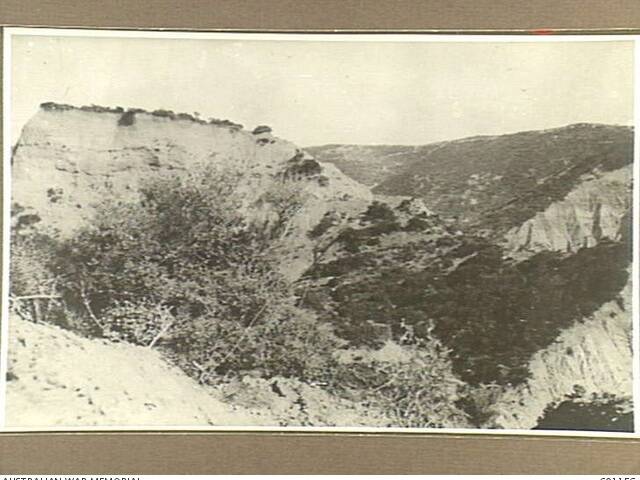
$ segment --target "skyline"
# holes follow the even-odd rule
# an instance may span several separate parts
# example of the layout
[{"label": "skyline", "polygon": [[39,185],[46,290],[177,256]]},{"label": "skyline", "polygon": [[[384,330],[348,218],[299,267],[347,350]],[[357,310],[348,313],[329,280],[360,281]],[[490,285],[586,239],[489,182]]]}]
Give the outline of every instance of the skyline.
[{"label": "skyline", "polygon": [[165,109],[227,119],[243,124],[247,129],[267,123],[277,135],[304,147],[331,143],[417,145],[478,135],[491,135],[559,127],[574,123],[602,123],[628,125],[633,123],[633,42],[573,42],[471,43],[236,40],[35,36],[12,36],[12,143],[26,121],[35,114],[40,103],[51,101],[76,105],[97,105]]}]

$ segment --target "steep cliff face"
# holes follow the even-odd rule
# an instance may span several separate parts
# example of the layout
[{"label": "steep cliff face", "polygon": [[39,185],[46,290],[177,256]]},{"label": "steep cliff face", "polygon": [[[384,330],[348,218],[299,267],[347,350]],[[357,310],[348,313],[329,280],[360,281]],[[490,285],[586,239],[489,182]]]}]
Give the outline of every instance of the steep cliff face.
[{"label": "steep cliff face", "polygon": [[619,241],[623,229],[629,228],[626,215],[630,209],[632,169],[630,164],[623,168],[604,173],[596,172],[582,178],[581,182],[561,200],[553,203],[520,226],[512,228],[505,236],[505,249],[514,256],[522,258],[537,252],[549,250],[553,251],[574,252],[581,248],[593,247],[604,239]]},{"label": "steep cliff face", "polygon": [[207,123],[182,114],[135,111],[124,112],[100,107],[80,108],[47,104],[24,128],[12,159],[12,202],[39,216],[44,225],[55,228],[64,236],[88,224],[96,206],[106,194],[113,194],[124,200],[135,198],[140,184],[155,176],[179,174],[198,165],[209,165],[213,168],[237,170],[242,174],[241,187],[246,217],[263,220],[273,214],[273,210],[263,194],[277,182],[285,182],[288,186],[299,190],[304,201],[292,226],[295,235],[290,235],[282,250],[288,256],[286,275],[292,279],[297,278],[310,264],[312,247],[306,235],[330,210],[346,216],[366,207],[373,197],[369,189],[348,177],[331,164],[320,164],[288,142],[272,136],[270,132],[251,133],[230,122]]},{"label": "steep cliff face", "polygon": [[[256,135],[233,126],[206,123],[186,118],[165,116],[144,112],[137,113],[124,125],[121,120],[124,114],[108,110],[98,111],[74,108],[48,108],[40,111],[24,128],[12,159],[13,201],[42,213],[46,221],[65,231],[81,225],[90,214],[91,208],[105,191],[113,191],[125,198],[133,196],[139,183],[150,176],[188,169],[200,164],[209,164],[219,168],[234,168],[244,172],[252,187],[246,189],[247,203],[253,202],[268,183],[288,168],[287,162],[295,158],[303,160],[300,152],[292,143],[264,134]],[[324,200],[342,195],[370,197],[368,190],[342,174],[332,165],[318,171],[323,174],[326,193],[317,188],[313,195]]]},{"label": "steep cliff face", "polygon": [[92,206],[105,191],[113,191],[125,198],[133,196],[140,181],[152,175],[174,170],[183,170],[200,163],[266,169],[295,156],[297,150],[293,144],[279,140],[264,145],[258,144],[252,134],[233,128],[200,123],[185,119],[174,119],[137,112],[126,125],[120,121],[124,114],[108,111],[90,111],[73,108],[65,109],[50,108],[41,110],[24,128],[13,157],[13,179],[12,200],[26,207],[33,207],[48,222],[65,232],[82,224],[90,215]]},{"label": "steep cliff face", "polygon": [[[498,402],[495,411],[499,413],[495,420],[497,425],[504,428],[534,428],[548,408],[553,408],[570,399],[588,403],[596,398],[611,397],[630,405],[632,401],[632,343],[631,276],[628,272],[628,283],[618,296],[602,305],[593,314],[583,318],[577,317],[575,323],[561,332],[552,345],[537,352],[529,363],[530,376],[524,385],[507,391]],[[504,240],[505,253],[519,262],[542,252],[554,251],[573,256],[579,251],[587,252],[604,243],[626,242],[631,228],[630,215],[632,192],[632,166],[628,166],[608,172],[597,172],[581,177],[581,182],[562,199],[549,205],[547,209],[507,233]]]},{"label": "steep cliff face", "polygon": [[563,331],[552,345],[534,355],[529,366],[531,374],[527,382],[517,388],[509,390],[498,400],[493,409],[496,413],[493,426],[514,429],[529,429],[536,426],[547,408],[556,406],[569,398],[578,398],[588,402],[593,398],[612,396],[631,405],[633,390],[632,363],[631,288],[630,281],[617,298],[602,305],[594,314]]}]

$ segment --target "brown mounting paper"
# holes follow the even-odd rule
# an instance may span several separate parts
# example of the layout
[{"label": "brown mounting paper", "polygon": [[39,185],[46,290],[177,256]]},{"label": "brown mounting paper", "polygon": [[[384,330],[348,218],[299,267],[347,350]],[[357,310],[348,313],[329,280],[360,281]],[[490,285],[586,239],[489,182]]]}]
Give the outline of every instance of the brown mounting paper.
[{"label": "brown mounting paper", "polygon": [[350,31],[447,31],[463,33],[471,31],[504,32],[539,30],[600,31],[631,30],[639,28],[639,6],[632,0],[614,0],[607,2],[595,0],[535,0],[531,1],[517,0],[395,0],[387,2],[380,0],[210,0],[145,0],[134,2],[125,2],[90,0],[4,0],[0,6],[0,23],[4,25],[27,26],[180,29],[194,30],[321,31],[345,30]]},{"label": "brown mounting paper", "polygon": [[[606,474],[637,474],[640,470],[640,440],[556,438],[507,436],[427,434],[389,434],[199,433],[93,433],[0,434],[0,473],[64,474],[203,474],[224,473],[405,474],[525,474]],[[514,33],[638,33],[640,26],[640,4],[634,0],[597,1],[593,0],[531,0],[527,1],[491,0],[460,1],[400,0],[388,2],[373,0],[236,0],[198,1],[141,0],[134,2],[83,0],[4,0],[0,4],[0,25],[33,26],[271,31],[423,31]]]}]

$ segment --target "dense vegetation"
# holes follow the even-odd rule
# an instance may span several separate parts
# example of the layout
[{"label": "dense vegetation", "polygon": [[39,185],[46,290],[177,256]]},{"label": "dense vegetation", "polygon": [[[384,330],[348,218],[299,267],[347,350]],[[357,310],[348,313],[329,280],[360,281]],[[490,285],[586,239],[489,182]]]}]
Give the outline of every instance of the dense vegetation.
[{"label": "dense vegetation", "polygon": [[340,238],[340,251],[334,259],[318,263],[310,273],[317,286],[306,293],[305,302],[318,311],[320,316],[335,325],[338,334],[354,343],[380,343],[380,325],[386,325],[397,335],[405,324],[413,326],[417,336],[433,334],[452,350],[453,366],[458,376],[471,383],[519,384],[528,377],[527,364],[533,354],[553,342],[561,330],[592,313],[602,304],[615,298],[626,283],[630,246],[626,240],[620,243],[604,242],[593,248],[583,249],[571,256],[553,252],[542,252],[521,263],[515,263],[505,258],[501,249],[480,238],[454,236],[444,227],[432,239],[426,234],[436,229],[437,219],[425,216],[413,242],[404,235],[391,247],[387,239],[384,250],[376,248],[384,239],[407,232],[407,226],[383,212],[373,224],[366,223],[359,229],[345,230]]},{"label": "dense vegetation", "polygon": [[331,392],[380,409],[391,424],[409,426],[458,426],[466,424],[466,415],[456,404],[463,394],[463,385],[452,372],[450,353],[436,338],[425,335],[418,339],[406,328],[401,343],[407,354],[403,361],[370,360],[353,363],[339,361],[336,353],[347,348],[346,340],[337,336],[331,323],[321,321],[313,310],[304,308],[295,285],[288,283],[279,272],[278,244],[288,233],[289,212],[295,212],[296,190],[279,181],[264,196],[280,215],[268,222],[253,221],[243,215],[242,174],[199,169],[190,173],[151,179],[141,188],[138,200],[124,202],[110,197],[99,206],[92,224],[64,240],[41,228],[39,220],[14,205],[14,224],[21,226],[12,230],[12,307],[15,313],[32,320],[52,322],[81,333],[158,349],[193,378],[204,384],[217,384],[246,376],[265,378],[286,377],[322,385]]},{"label": "dense vegetation", "polygon": [[[115,197],[103,198],[90,225],[63,239],[45,227],[39,216],[14,204],[12,211],[11,307],[16,314],[36,322],[52,322],[85,335],[157,349],[200,383],[215,385],[248,377],[266,379],[285,377],[314,385],[383,413],[390,425],[419,427],[482,425],[489,421],[490,406],[500,392],[527,379],[530,356],[553,343],[560,332],[615,298],[627,281],[631,232],[624,228],[619,243],[601,239],[599,245],[572,253],[541,252],[519,263],[508,257],[495,240],[504,230],[523,221],[568,193],[584,174],[621,168],[631,160],[631,130],[621,127],[578,125],[549,131],[476,138],[421,147],[357,147],[356,152],[382,152],[373,161],[378,170],[355,158],[345,160],[340,146],[330,149],[334,163],[369,173],[365,180],[383,194],[415,194],[428,200],[375,200],[359,215],[333,208],[305,235],[312,265],[300,279],[288,281],[281,271],[289,234],[302,235],[295,217],[315,185],[329,185],[321,164],[299,151],[270,176],[260,179],[261,196],[255,205],[248,205],[246,191],[254,185],[246,172],[203,168],[146,179],[137,196],[125,202]],[[135,125],[137,114],[206,123],[195,115],[90,106],[80,110],[117,113],[121,128]],[[401,349],[399,357],[381,359],[372,354],[391,344]],[[260,145],[270,143],[270,128],[262,125],[255,130]],[[63,201],[59,191],[51,187],[46,193],[50,203]],[[75,107],[45,103],[44,109],[64,110]]]},{"label": "dense vegetation", "polygon": [[126,203],[111,199],[100,208],[93,225],[69,240],[59,243],[47,266],[59,283],[57,292],[76,318],[86,318],[92,333],[144,345],[160,345],[187,371],[197,370],[200,378],[260,369],[263,375],[293,375],[304,379],[314,374],[311,370],[323,368],[321,364],[311,364],[322,357],[313,354],[333,349],[340,342],[309,313],[297,309],[289,287],[278,274],[269,250],[280,231],[282,222],[267,227],[250,224],[240,214],[239,198],[233,195],[239,176],[206,171],[179,177],[160,178],[142,188],[138,202]]}]

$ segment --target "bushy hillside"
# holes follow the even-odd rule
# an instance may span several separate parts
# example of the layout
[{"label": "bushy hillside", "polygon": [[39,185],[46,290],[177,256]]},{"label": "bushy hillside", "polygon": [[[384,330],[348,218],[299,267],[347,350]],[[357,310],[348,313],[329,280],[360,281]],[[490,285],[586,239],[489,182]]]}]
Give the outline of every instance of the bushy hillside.
[{"label": "bushy hillside", "polygon": [[[12,218],[11,313],[35,323],[52,323],[101,342],[132,343],[141,351],[155,350],[194,381],[223,395],[230,403],[271,410],[279,424],[336,425],[353,422],[359,425],[420,427],[509,426],[531,429],[547,409],[564,402],[568,383],[590,386],[607,375],[605,366],[592,374],[582,366],[607,358],[598,345],[613,345],[616,379],[631,369],[630,344],[621,340],[629,329],[630,308],[614,308],[629,280],[632,130],[625,127],[580,124],[558,129],[460,140],[419,147],[333,146],[309,149],[317,158],[272,135],[267,125],[248,131],[228,121],[208,121],[176,113],[47,104],[26,127],[15,151]],[[617,394],[623,402],[631,399],[622,379],[590,394]],[[49,331],[24,327],[23,341]],[[59,375],[54,364],[38,366],[52,379]],[[568,364],[571,378],[555,373],[547,378],[543,373],[559,371]],[[607,312],[615,313],[615,328],[607,328]],[[15,394],[22,388],[17,380],[9,384]],[[523,414],[520,403],[533,406]],[[15,341],[12,348],[26,354]]]},{"label": "bushy hillside", "polygon": [[[422,197],[432,210],[444,216],[458,219],[463,226],[477,229],[502,232],[523,222],[565,196],[581,181],[581,176],[596,171],[612,171],[632,162],[633,135],[632,128],[591,124],[576,124],[556,129],[535,131],[490,137],[475,137],[417,147],[372,146],[365,148],[357,146],[330,146],[307,149],[320,161],[332,162],[353,178],[375,185],[374,193],[390,195],[408,195]],[[369,172],[376,172],[374,180]]]},{"label": "bushy hillside", "polygon": [[421,146],[389,145],[345,145],[333,144],[320,146],[306,147],[306,151],[320,161],[333,164],[350,177],[372,188],[382,183],[388,178],[397,173],[403,166],[408,165],[423,158],[432,151],[438,148],[440,143]]},{"label": "bushy hillside", "polygon": [[452,350],[454,367],[460,377],[472,383],[518,384],[528,378],[528,361],[534,353],[550,345],[561,331],[576,320],[589,315],[603,303],[615,297],[628,279],[629,243],[604,242],[593,248],[583,249],[570,256],[554,252],[540,252],[522,263],[516,263],[504,256],[502,249],[483,239],[460,235],[433,216],[424,215],[403,224],[396,213],[390,210],[387,215],[357,229],[345,230],[333,246],[334,258],[319,262],[309,273],[311,279],[304,298],[307,304],[321,312],[321,317],[333,323],[340,335],[356,343],[374,344],[401,332],[404,324],[413,326],[418,335],[432,332]]},{"label": "bushy hillside", "polygon": [[[201,122],[175,114],[135,112],[132,118],[116,109],[88,109],[46,105],[27,126],[16,148],[12,239],[11,312],[35,323],[53,323],[82,335],[159,350],[166,359],[199,383],[213,388],[236,385],[245,392],[232,391],[235,400],[262,394],[256,386],[264,385],[278,395],[289,387],[302,395],[309,387],[321,385],[326,396],[340,396],[335,405],[352,402],[380,412],[370,423],[400,426],[466,426],[466,415],[457,405],[465,385],[453,374],[450,357],[435,337],[406,335],[389,338],[404,353],[400,359],[340,361],[340,353],[349,353],[350,344],[334,332],[334,327],[303,306],[304,289],[300,288],[299,275],[329,253],[333,233],[343,240],[352,234],[359,218],[386,216],[389,207],[371,201],[371,192],[330,165],[320,163],[260,127],[251,133],[227,126]],[[402,227],[409,233],[424,227],[427,208],[408,200],[397,207],[403,210]],[[319,411],[302,410],[301,415],[309,422],[322,423]],[[434,222],[435,234],[448,229]],[[72,133],[85,121],[80,136]],[[28,177],[37,164],[38,177]]]}]

